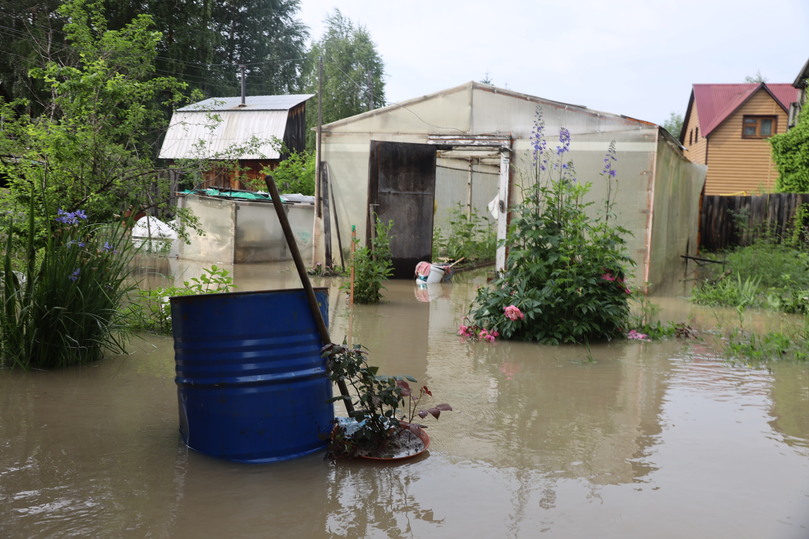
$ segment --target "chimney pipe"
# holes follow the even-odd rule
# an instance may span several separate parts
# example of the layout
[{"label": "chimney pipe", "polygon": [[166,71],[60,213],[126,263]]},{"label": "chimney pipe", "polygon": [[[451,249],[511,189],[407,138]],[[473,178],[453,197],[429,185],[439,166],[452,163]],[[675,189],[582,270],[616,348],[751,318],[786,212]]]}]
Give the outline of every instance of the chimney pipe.
[{"label": "chimney pipe", "polygon": [[244,65],[240,65],[241,89],[241,102],[240,107],[246,107],[246,72],[245,74],[246,66]]}]

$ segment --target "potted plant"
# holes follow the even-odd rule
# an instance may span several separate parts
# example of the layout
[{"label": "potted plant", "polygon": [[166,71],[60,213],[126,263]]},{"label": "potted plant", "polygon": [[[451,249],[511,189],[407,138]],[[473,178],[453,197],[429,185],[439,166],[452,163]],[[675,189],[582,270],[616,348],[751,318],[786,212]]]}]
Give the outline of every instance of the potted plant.
[{"label": "potted plant", "polygon": [[328,448],[329,458],[358,458],[396,459],[412,457],[423,452],[429,444],[429,438],[424,430],[426,426],[413,422],[417,415],[421,419],[431,416],[438,419],[442,411],[452,411],[451,405],[444,403],[424,409],[419,408],[423,399],[428,396],[432,397],[431,391],[424,385],[416,392],[410,387],[410,383],[416,383],[416,379],[410,376],[379,375],[377,366],[368,364],[367,351],[362,345],[350,346],[330,344],[323,348],[323,355],[327,362],[330,379],[334,382],[343,381],[353,394],[334,397],[332,401],[350,400],[353,408],[348,417],[337,418]]}]

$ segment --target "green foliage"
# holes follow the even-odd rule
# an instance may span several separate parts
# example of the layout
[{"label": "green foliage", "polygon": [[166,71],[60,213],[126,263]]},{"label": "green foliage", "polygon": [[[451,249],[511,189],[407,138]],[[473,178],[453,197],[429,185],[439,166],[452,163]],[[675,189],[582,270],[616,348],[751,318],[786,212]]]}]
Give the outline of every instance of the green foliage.
[{"label": "green foliage", "polygon": [[[186,2],[154,0],[118,0],[101,3],[101,12],[111,29],[120,30],[140,14],[148,13],[154,21],[154,28],[162,35],[155,49],[157,71],[187,82],[207,96],[239,95],[238,64],[247,64],[248,92],[252,95],[268,95],[300,92],[300,60],[305,54],[308,33],[306,27],[297,17],[301,0],[245,0],[238,2]],[[4,37],[3,53],[0,57],[0,77],[5,92],[13,98],[28,98],[35,110],[46,93],[27,72],[49,60],[68,65],[75,53],[64,44],[64,25],[70,21],[57,11],[60,0],[6,0],[2,6]]]},{"label": "green foliage", "polygon": [[[321,39],[311,46],[303,71],[303,86],[308,93],[317,93],[321,94],[323,123],[328,123],[380,107],[385,105],[384,64],[367,30],[362,26],[356,26],[336,9],[325,18],[326,29]],[[315,140],[311,129],[315,126],[318,118],[316,106],[307,109],[307,148],[313,151]],[[320,64],[322,60],[322,79],[319,80]],[[322,82],[322,92],[318,90]]]},{"label": "green foliage", "polygon": [[[41,115],[31,116],[24,113],[24,103],[0,101],[0,118],[4,127],[0,138],[0,155],[14,157],[0,161],[0,173],[8,178],[10,200],[6,202],[17,207],[16,212],[25,212],[32,184],[37,186],[38,202],[50,208],[61,207],[68,211],[83,209],[97,222],[109,222],[126,214],[166,205],[170,195],[168,182],[160,181],[153,162],[153,130],[158,129],[165,120],[160,103],[180,103],[184,86],[171,78],[155,76],[154,62],[160,35],[152,30],[150,16],[140,15],[121,30],[108,30],[99,1],[69,0],[59,8],[59,14],[68,21],[63,28],[74,59],[69,63],[50,61],[30,73],[33,78],[43,83],[52,97]],[[36,229],[45,230],[44,223],[38,223]]]},{"label": "green foliage", "polygon": [[655,340],[669,337],[690,338],[695,336],[694,330],[689,326],[684,323],[666,322],[660,321],[657,317],[660,307],[649,300],[647,296],[643,294],[632,295],[633,304],[628,321],[628,327],[633,329],[635,335],[641,335],[643,340]]},{"label": "green foliage", "polygon": [[809,244],[809,204],[800,204],[796,209],[790,229],[790,233],[788,237],[784,238],[784,243],[793,248],[799,248],[804,244]]},{"label": "green foliage", "polygon": [[43,51],[53,58],[64,54],[63,20],[56,12],[61,0],[40,0],[34,3],[29,0],[5,0],[0,8],[3,15],[3,54],[0,54],[0,80],[2,84],[1,94],[6,96],[11,100],[20,99],[24,110],[28,112],[41,112],[43,103],[47,98],[47,92],[41,82],[28,76],[31,69],[40,67],[44,64]]},{"label": "green foliage", "polygon": [[[571,140],[566,129],[562,129],[555,159],[546,149],[541,113],[538,109],[533,140],[536,181],[525,191],[522,203],[513,209],[512,225],[506,242],[509,252],[506,268],[488,287],[480,287],[467,317],[474,323],[506,339],[539,341],[544,343],[581,342],[615,337],[627,329],[629,288],[623,282],[632,262],[625,252],[624,229],[609,223],[612,202],[609,195],[605,201],[605,214],[598,218],[588,216],[583,198],[590,187],[576,182],[572,163],[563,159]],[[615,160],[614,144],[609,146],[602,175],[607,182],[612,182],[615,174],[612,164]],[[509,309],[517,308],[521,316],[509,316]]]},{"label": "green foliage", "polygon": [[734,361],[741,361],[758,363],[783,360],[804,361],[809,360],[809,327],[804,322],[804,327],[794,331],[780,332],[769,332],[761,334],[753,332],[747,332],[740,328],[734,329],[727,338],[724,351],[725,355]]},{"label": "green foliage", "polygon": [[797,124],[791,129],[784,133],[774,135],[768,139],[772,148],[772,156],[779,173],[775,188],[780,192],[801,193],[809,193],[809,107],[804,107],[798,118]]},{"label": "green foliage", "polygon": [[148,331],[160,334],[171,334],[172,329],[171,311],[169,297],[180,296],[230,292],[234,287],[232,278],[226,269],[213,265],[209,268],[203,268],[203,273],[199,278],[195,277],[189,280],[184,281],[182,287],[167,287],[151,290],[139,290],[137,299],[129,306],[128,319],[129,323],[133,329]]},{"label": "green foliage", "polygon": [[671,134],[674,138],[679,138],[682,130],[684,120],[682,115],[677,113],[671,112],[669,117],[662,125],[663,128]]},{"label": "green foliage", "polygon": [[725,255],[727,269],[725,273],[711,276],[696,286],[691,293],[691,300],[697,304],[733,307],[740,310],[750,307],[768,308],[790,313],[809,313],[809,253],[781,244],[760,242],[752,245],[735,249]]},{"label": "green foliage", "polygon": [[450,260],[458,260],[462,258],[467,261],[476,262],[491,261],[495,259],[497,243],[495,226],[485,217],[479,214],[473,209],[468,216],[461,203],[451,211],[450,230],[445,238],[440,230],[436,229],[433,241],[433,249],[435,254]]},{"label": "green foliage", "polygon": [[694,303],[713,306],[728,306],[742,309],[758,305],[758,296],[760,288],[760,279],[748,277],[744,279],[738,274],[733,278],[724,278],[714,283],[703,283],[692,290],[691,298]]},{"label": "green foliage", "polygon": [[[327,360],[329,376],[335,383],[342,380],[354,391],[353,401],[354,411],[348,415],[360,425],[349,435],[338,432],[329,450],[335,456],[355,456],[361,453],[377,452],[383,447],[399,425],[399,421],[396,416],[401,398],[394,376],[378,376],[378,367],[369,365],[366,356],[368,351],[359,345],[350,348],[333,344],[324,348],[324,356]],[[352,399],[352,396],[340,396],[331,399],[334,401]]]},{"label": "green foliage", "polygon": [[365,455],[382,455],[401,431],[402,422],[406,422],[413,433],[422,427],[411,423],[417,414],[422,420],[429,415],[438,419],[443,411],[451,411],[452,407],[445,403],[419,410],[419,406],[424,397],[433,393],[423,385],[416,394],[407,382],[416,382],[415,378],[408,376],[379,375],[379,368],[368,363],[367,350],[359,344],[349,348],[344,341],[343,345],[330,344],[323,347],[323,356],[326,360],[330,379],[335,383],[343,382],[352,394],[334,397],[331,402],[350,401],[353,409],[349,414],[350,422],[337,422],[328,450],[331,458]]},{"label": "green foliage", "polygon": [[315,195],[315,156],[314,152],[304,151],[302,152],[293,152],[274,169],[268,173],[272,174],[281,193],[297,193],[310,196]]},{"label": "green foliage", "polygon": [[57,217],[42,208],[47,238],[43,247],[37,248],[34,212],[37,208],[32,201],[24,232],[7,234],[3,266],[0,314],[0,364],[11,368],[40,369],[77,365],[101,359],[104,351],[123,352],[126,333],[121,308],[132,288],[128,281],[129,265],[134,251],[126,229],[118,224],[108,225],[85,224],[84,212],[61,212]]},{"label": "green foliage", "polygon": [[[385,224],[374,216],[375,222],[374,233],[370,246],[358,247],[351,257],[350,268],[353,274],[354,284],[354,302],[368,304],[379,303],[382,298],[381,291],[384,287],[383,283],[391,276],[393,269],[391,257],[389,232],[393,225],[392,220]],[[354,238],[355,245],[359,245],[359,238]]]}]

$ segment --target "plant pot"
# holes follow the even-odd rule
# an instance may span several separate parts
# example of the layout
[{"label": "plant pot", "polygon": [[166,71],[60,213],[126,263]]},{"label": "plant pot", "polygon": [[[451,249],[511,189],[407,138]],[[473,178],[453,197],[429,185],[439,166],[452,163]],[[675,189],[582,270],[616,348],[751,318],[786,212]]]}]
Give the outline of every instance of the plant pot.
[{"label": "plant pot", "polygon": [[[400,421],[399,429],[400,437],[394,442],[396,446],[392,448],[389,447],[387,452],[383,455],[369,454],[356,454],[357,457],[369,460],[388,461],[393,461],[412,458],[422,454],[426,451],[430,444],[430,440],[429,436],[424,428],[416,426],[417,428],[411,430],[411,423]],[[337,422],[332,432],[333,434],[340,425],[345,426],[351,424],[354,420],[347,418],[337,418]]]},{"label": "plant pot", "polygon": [[419,427],[415,433],[410,428],[410,424],[406,422],[400,422],[400,428],[403,436],[407,436],[412,435],[416,437],[420,443],[421,447],[409,447],[403,448],[401,452],[397,452],[394,456],[384,456],[360,455],[360,458],[371,460],[389,461],[406,459],[415,457],[422,454],[428,449],[430,442],[429,436],[424,428]]}]

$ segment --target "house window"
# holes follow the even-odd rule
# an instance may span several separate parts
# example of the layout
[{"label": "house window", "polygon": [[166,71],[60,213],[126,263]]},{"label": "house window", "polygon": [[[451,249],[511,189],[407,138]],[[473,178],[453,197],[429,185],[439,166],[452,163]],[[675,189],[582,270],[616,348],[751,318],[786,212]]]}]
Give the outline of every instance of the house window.
[{"label": "house window", "polygon": [[743,127],[742,138],[764,138],[772,136],[776,132],[777,116],[743,116]]}]

